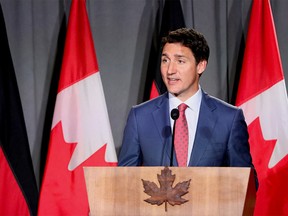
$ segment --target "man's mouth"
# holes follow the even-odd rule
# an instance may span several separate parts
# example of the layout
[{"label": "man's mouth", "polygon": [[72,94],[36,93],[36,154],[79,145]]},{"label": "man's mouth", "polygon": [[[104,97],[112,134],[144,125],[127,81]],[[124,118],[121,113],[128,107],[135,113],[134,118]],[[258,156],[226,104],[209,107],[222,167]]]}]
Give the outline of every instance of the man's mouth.
[{"label": "man's mouth", "polygon": [[169,85],[170,84],[172,84],[180,80],[176,78],[168,78]]}]

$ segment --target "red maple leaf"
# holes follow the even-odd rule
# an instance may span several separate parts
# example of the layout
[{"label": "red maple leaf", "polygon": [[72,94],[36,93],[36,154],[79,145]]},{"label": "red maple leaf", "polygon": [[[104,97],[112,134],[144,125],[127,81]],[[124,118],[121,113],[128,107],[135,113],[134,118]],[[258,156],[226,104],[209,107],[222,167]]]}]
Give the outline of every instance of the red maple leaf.
[{"label": "red maple leaf", "polygon": [[[42,193],[45,193],[45,206],[41,207],[41,210],[47,214],[52,215],[57,215],[60,211],[67,212],[71,211],[71,205],[75,215],[88,215],[89,211],[88,200],[84,176],[83,166],[116,166],[118,163],[109,163],[105,161],[106,143],[102,147],[89,158],[72,171],[68,171],[68,165],[77,143],[66,143],[63,134],[62,125],[61,122],[55,126],[51,132],[51,137],[48,155],[47,154],[47,159],[45,171],[45,187],[42,186]],[[54,195],[58,193],[58,196]],[[59,209],[60,205],[62,209]]]},{"label": "red maple leaf", "polygon": [[287,155],[277,163],[274,167],[270,168],[268,166],[269,162],[277,140],[264,140],[259,119],[260,118],[256,118],[248,127],[250,136],[249,141],[254,165],[257,172],[259,183],[259,187],[257,193],[254,215],[262,215],[288,215],[288,188],[287,184],[288,174],[288,157]]}]

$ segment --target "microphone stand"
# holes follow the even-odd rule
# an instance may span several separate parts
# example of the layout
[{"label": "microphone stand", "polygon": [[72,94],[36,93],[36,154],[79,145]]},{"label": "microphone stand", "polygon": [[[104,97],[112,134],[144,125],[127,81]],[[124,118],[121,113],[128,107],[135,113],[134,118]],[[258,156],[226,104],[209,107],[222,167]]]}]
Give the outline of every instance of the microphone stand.
[{"label": "microphone stand", "polygon": [[170,167],[174,166],[173,165],[174,153],[174,136],[176,120],[179,118],[179,110],[175,108],[171,111],[171,117],[174,121],[172,135],[172,139],[171,152]]}]

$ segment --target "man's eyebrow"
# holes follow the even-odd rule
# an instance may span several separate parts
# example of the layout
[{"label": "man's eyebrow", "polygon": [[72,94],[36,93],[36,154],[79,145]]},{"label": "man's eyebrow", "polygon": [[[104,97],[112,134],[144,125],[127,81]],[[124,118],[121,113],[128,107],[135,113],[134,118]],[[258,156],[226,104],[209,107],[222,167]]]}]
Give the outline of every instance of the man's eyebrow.
[{"label": "man's eyebrow", "polygon": [[[180,54],[174,54],[173,56],[177,58],[188,58],[184,55]],[[168,54],[164,53],[162,53],[162,56],[167,57],[168,57]]]},{"label": "man's eyebrow", "polygon": [[186,56],[181,54],[175,54],[174,57],[180,58],[184,57],[182,58],[186,58]]}]

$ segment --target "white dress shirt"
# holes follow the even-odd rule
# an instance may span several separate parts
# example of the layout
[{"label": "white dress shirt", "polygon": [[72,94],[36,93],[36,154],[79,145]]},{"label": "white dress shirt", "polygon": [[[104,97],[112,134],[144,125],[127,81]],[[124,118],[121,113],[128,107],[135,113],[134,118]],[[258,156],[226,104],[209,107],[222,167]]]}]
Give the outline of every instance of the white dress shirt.
[{"label": "white dress shirt", "polygon": [[[184,102],[183,102],[173,95],[169,93],[169,107],[170,113],[174,108],[178,108],[178,107],[181,103],[185,103],[188,107],[185,111],[186,118],[187,120],[189,137],[188,150],[187,167],[189,163],[192,150],[195,137],[199,114],[200,107],[202,96],[201,88],[200,85],[198,90],[194,95]],[[172,134],[173,132],[174,120],[173,120],[170,115],[170,119]]]}]

